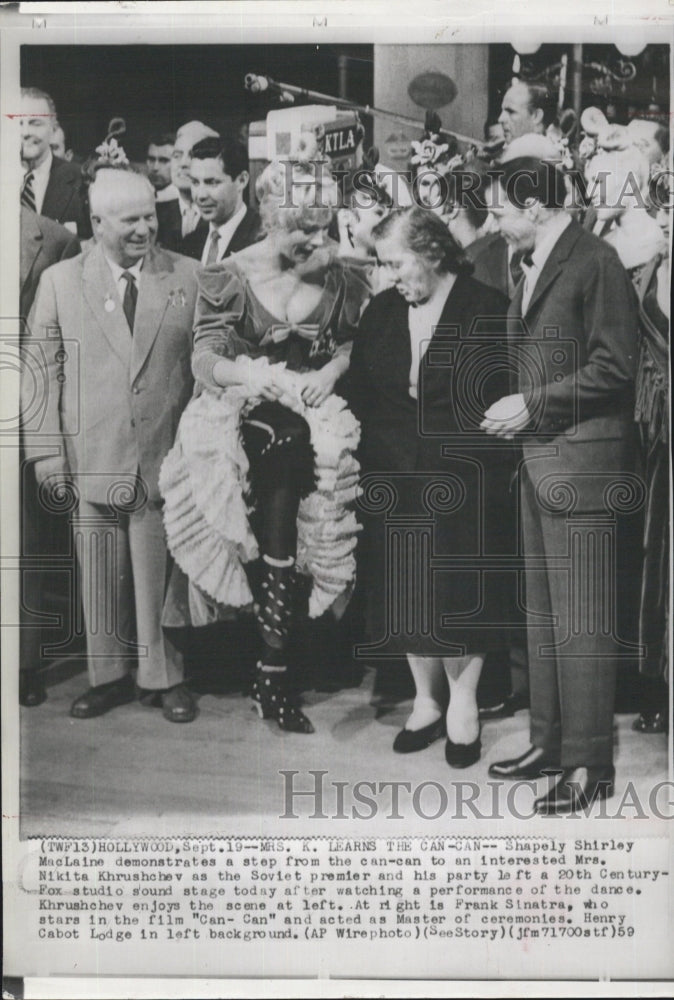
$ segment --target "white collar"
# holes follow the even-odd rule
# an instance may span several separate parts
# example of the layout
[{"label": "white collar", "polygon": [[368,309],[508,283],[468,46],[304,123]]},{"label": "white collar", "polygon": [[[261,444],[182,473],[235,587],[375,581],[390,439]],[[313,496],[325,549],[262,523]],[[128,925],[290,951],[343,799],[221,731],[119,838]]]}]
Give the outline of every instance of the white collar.
[{"label": "white collar", "polygon": [[126,268],[123,267],[109,257],[104,252],[104,256],[112,272],[115,281],[119,284],[122,280],[122,275],[127,272],[133,275],[138,286],[140,281],[141,271],[144,262],[144,258],[142,258],[132,265]]},{"label": "white collar", "polygon": [[191,215],[197,211],[196,207],[192,201],[188,201],[182,194],[178,188],[178,202],[180,211],[182,216],[189,214]]},{"label": "white collar", "polygon": [[523,260],[522,265],[524,269],[528,269],[535,268],[538,272],[542,271],[543,267],[562,234],[571,222],[571,217],[565,212],[560,212],[558,216],[554,217],[547,226],[544,234],[541,240],[530,255],[531,262],[528,266]]},{"label": "white collar", "polygon": [[29,166],[24,176],[31,172],[32,172],[35,178],[48,178],[52,167],[53,159],[53,155],[51,149],[49,149],[48,154],[44,161],[38,166],[34,168]]},{"label": "white collar", "polygon": [[233,233],[246,214],[247,206],[243,202],[239,209],[225,222],[218,226],[214,226],[212,222],[208,225],[211,234],[216,228],[222,238],[229,234],[230,238]]}]

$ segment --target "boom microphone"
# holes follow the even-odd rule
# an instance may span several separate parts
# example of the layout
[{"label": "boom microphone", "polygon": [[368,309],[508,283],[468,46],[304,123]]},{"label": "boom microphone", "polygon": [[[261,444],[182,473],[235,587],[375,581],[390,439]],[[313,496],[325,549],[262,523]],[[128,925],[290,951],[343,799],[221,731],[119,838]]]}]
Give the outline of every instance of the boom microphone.
[{"label": "boom microphone", "polygon": [[269,88],[269,81],[267,77],[250,73],[245,75],[245,88],[253,93],[259,93],[265,91]]}]

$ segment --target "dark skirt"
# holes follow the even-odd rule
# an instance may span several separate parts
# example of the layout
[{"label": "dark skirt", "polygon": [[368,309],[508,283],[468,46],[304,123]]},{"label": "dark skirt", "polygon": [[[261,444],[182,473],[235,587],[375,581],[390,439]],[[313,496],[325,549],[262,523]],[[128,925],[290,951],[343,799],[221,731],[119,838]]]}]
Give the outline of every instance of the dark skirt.
[{"label": "dark skirt", "polygon": [[519,623],[517,611],[518,582],[522,568],[517,554],[516,495],[509,463],[499,462],[488,452],[481,458],[457,455],[438,463],[435,472],[370,473],[362,479],[361,515],[365,529],[359,556],[359,575],[366,598],[366,625],[370,658],[408,654],[452,657],[496,651],[507,645],[510,628]]}]

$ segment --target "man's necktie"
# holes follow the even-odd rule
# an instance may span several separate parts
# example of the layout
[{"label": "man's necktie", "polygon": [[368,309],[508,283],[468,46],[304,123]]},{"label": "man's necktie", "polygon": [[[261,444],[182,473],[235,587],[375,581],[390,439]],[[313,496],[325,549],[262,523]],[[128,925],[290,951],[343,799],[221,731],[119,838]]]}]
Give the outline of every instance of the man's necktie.
[{"label": "man's necktie", "polygon": [[516,288],[523,276],[523,271],[521,262],[524,255],[524,251],[515,251],[512,255],[510,262],[510,272],[513,284],[513,288]]},{"label": "man's necktie", "polygon": [[538,270],[534,269],[531,254],[526,254],[522,256],[520,266],[524,276],[524,285],[522,295],[522,314],[524,315],[530,303],[533,291],[538,278]]},{"label": "man's necktie", "polygon": [[218,258],[218,247],[220,239],[220,234],[217,229],[213,229],[210,234],[210,242],[205,263],[209,265],[217,262]]},{"label": "man's necktie", "polygon": [[33,185],[34,175],[33,171],[29,171],[25,176],[23,187],[21,193],[21,204],[25,207],[34,212],[36,211],[36,206],[35,193],[33,189]]},{"label": "man's necktie", "polygon": [[127,283],[123,299],[123,308],[129,327],[131,333],[133,334],[136,307],[138,292],[134,275],[127,271],[123,271],[122,276]]}]

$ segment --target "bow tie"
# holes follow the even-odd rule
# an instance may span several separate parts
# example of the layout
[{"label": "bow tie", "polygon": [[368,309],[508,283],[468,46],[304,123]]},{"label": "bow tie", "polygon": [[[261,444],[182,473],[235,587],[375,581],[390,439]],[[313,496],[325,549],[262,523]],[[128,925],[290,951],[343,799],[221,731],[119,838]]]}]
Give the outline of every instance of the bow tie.
[{"label": "bow tie", "polygon": [[320,328],[318,324],[276,324],[271,327],[265,335],[261,343],[265,345],[271,342],[275,344],[282,343],[292,336],[296,336],[307,341],[314,341],[320,332]]}]

